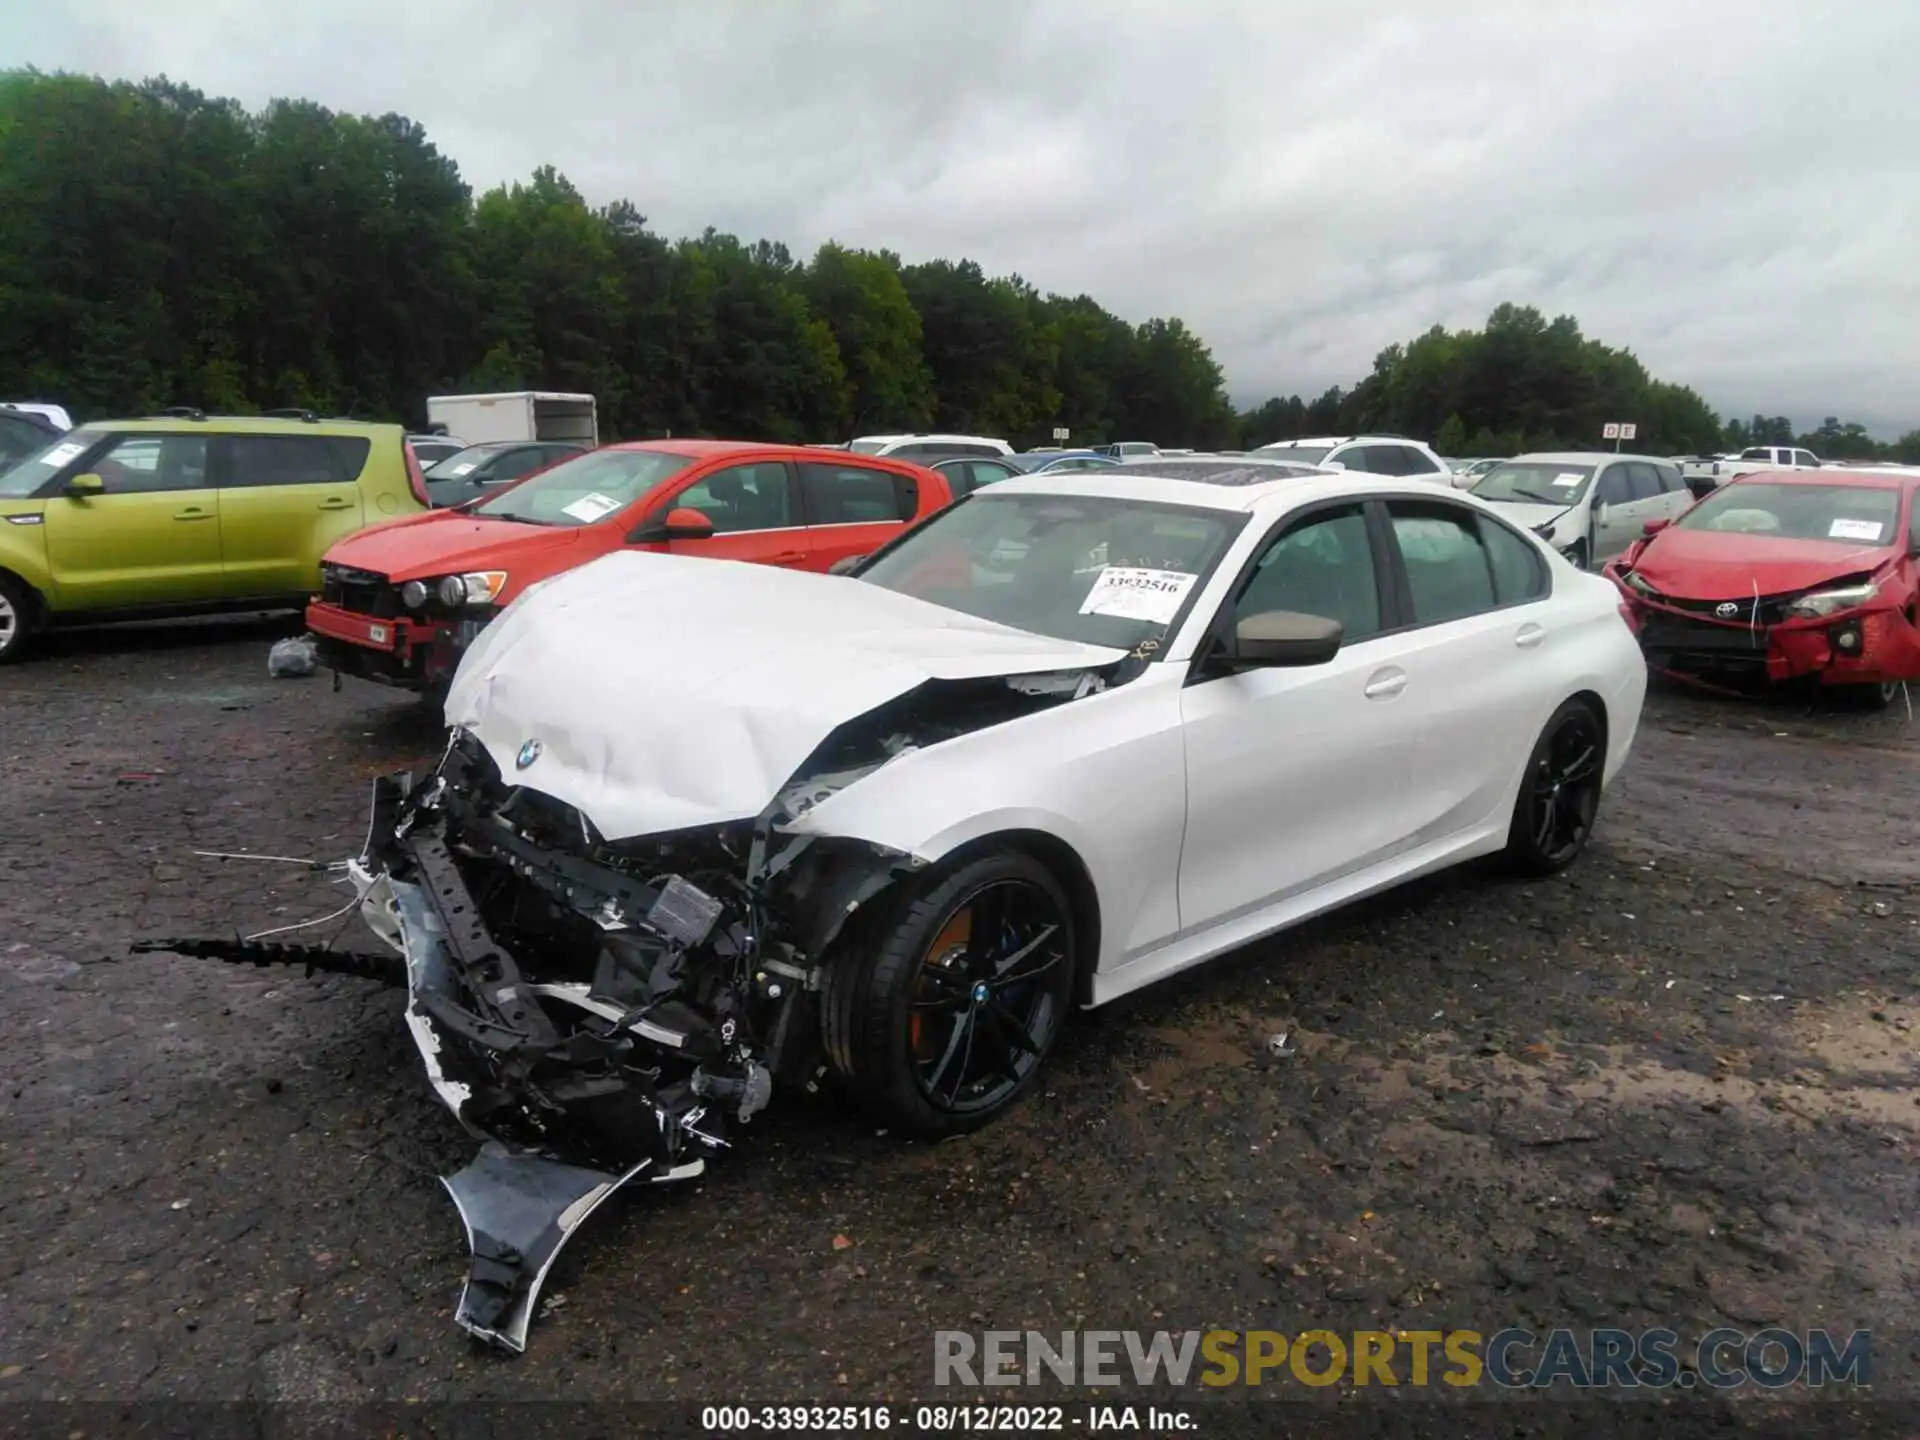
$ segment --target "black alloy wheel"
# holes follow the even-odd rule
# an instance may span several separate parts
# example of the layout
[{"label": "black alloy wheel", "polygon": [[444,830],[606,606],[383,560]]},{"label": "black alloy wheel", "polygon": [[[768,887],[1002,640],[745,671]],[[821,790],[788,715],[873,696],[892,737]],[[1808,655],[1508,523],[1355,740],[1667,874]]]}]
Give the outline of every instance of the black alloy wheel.
[{"label": "black alloy wheel", "polygon": [[1553,714],[1530,756],[1511,822],[1506,855],[1517,869],[1531,875],[1547,875],[1564,868],[1580,855],[1590,836],[1600,800],[1605,756],[1605,731],[1595,711],[1585,701],[1569,700]]},{"label": "black alloy wheel", "polygon": [[852,1084],[853,1095],[876,1117],[915,1135],[938,1136],[976,1128],[1008,1109],[1030,1088],[1058,1037],[1071,1005],[1075,938],[1070,903],[1049,871],[1025,852],[1009,849],[980,857],[923,882],[849,944],[828,970],[823,1001],[825,1040],[830,1061]]}]

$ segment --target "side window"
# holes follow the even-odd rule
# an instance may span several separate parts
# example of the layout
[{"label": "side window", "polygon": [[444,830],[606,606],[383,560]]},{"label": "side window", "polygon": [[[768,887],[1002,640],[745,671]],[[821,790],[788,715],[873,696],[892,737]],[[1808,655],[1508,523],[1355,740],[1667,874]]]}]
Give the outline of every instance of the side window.
[{"label": "side window", "polygon": [[788,528],[795,525],[786,465],[781,462],[761,462],[730,467],[711,474],[691,485],[671,502],[671,508],[691,508],[709,517],[717,534]]},{"label": "side window", "polygon": [[1636,501],[1658,498],[1664,492],[1660,478],[1653,466],[1643,463],[1635,463],[1627,466],[1631,497]]},{"label": "side window", "polygon": [[362,462],[369,441],[349,437],[265,435],[234,435],[227,438],[228,466],[225,486],[246,488],[293,485],[332,484],[357,477],[358,464],[349,472],[342,471],[346,445],[358,446]]},{"label": "side window", "polygon": [[815,525],[887,523],[912,517],[911,499],[903,510],[901,493],[893,473],[864,467],[802,464],[799,470],[808,523]]},{"label": "side window", "polygon": [[964,447],[920,443],[901,446],[887,452],[890,458],[920,463],[952,456],[957,453],[967,453]]},{"label": "side window", "polygon": [[1533,546],[1502,524],[1490,517],[1480,516],[1478,522],[1480,537],[1486,548],[1492,569],[1496,602],[1502,606],[1543,598],[1550,592],[1550,577],[1545,562]]},{"label": "side window", "polygon": [[1663,492],[1670,494],[1682,493],[1691,494],[1683,476],[1677,468],[1669,465],[1659,465],[1654,467],[1659,478]]},{"label": "side window", "polygon": [[1381,629],[1379,593],[1370,541],[1363,511],[1355,506],[1314,516],[1283,534],[1266,549],[1235,606],[1236,619],[1269,611],[1291,611],[1340,620],[1348,642],[1376,634]]},{"label": "side window", "polygon": [[1740,457],[1741,462],[1757,462],[1774,463],[1774,453],[1770,448],[1762,447],[1755,447],[1745,450]]},{"label": "side window", "polygon": [[1496,607],[1493,568],[1471,514],[1451,506],[1389,502],[1393,530],[1406,572],[1415,624],[1434,624],[1483,612]]},{"label": "side window", "polygon": [[1601,474],[1595,488],[1595,504],[1610,505],[1628,503],[1633,499],[1633,493],[1627,466],[1623,464],[1610,465]]},{"label": "side window", "polygon": [[146,433],[125,435],[88,468],[103,477],[106,493],[139,493],[195,489],[206,485],[208,438],[203,435],[165,435]]},{"label": "side window", "polygon": [[1383,453],[1386,447],[1356,447],[1343,452],[1336,452],[1328,458],[1341,460],[1348,469],[1376,474],[1396,473],[1385,468],[1392,460]]},{"label": "side window", "polygon": [[1399,473],[1406,475],[1426,475],[1440,472],[1445,468],[1421,451],[1411,446],[1393,447],[1399,453],[1403,467]]},{"label": "side window", "polygon": [[[969,475],[969,486],[976,489],[1008,478],[1015,473],[1011,468],[996,462],[975,460],[964,463]],[[1063,470],[1075,467],[1069,461],[1053,468]]]},{"label": "side window", "polygon": [[1810,452],[1803,450],[1795,450],[1794,455],[1794,465],[1810,468],[1818,468],[1818,461]]}]

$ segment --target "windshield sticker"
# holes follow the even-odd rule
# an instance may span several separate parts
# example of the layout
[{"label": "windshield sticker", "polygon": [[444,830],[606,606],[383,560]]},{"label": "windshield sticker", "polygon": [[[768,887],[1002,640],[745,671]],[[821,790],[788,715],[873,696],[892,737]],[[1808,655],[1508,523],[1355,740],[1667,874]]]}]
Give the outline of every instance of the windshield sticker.
[{"label": "windshield sticker", "polygon": [[1832,520],[1828,538],[1877,542],[1881,540],[1884,527],[1880,522],[1843,518]]},{"label": "windshield sticker", "polygon": [[1171,623],[1187,593],[1198,578],[1195,574],[1177,571],[1106,565],[1095,581],[1079,612],[1165,624]]},{"label": "windshield sticker", "polygon": [[43,457],[41,463],[54,468],[65,466],[85,451],[86,444],[69,442],[57,445]]},{"label": "windshield sticker", "polygon": [[478,462],[468,462],[453,466],[449,473],[454,476],[465,475],[476,468]]},{"label": "windshield sticker", "polygon": [[584,523],[592,523],[621,508],[621,502],[594,491],[564,507],[562,512]]},{"label": "windshield sticker", "polygon": [[1556,476],[1552,483],[1555,487],[1571,488],[1580,484],[1586,477],[1583,473],[1575,472],[1562,472]]}]

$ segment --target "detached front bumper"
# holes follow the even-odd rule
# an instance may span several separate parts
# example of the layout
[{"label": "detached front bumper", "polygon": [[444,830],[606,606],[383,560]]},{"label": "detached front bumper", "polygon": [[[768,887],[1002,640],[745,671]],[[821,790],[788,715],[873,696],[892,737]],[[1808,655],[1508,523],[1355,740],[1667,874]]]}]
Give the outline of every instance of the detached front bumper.
[{"label": "detached front bumper", "polygon": [[1651,669],[1674,678],[1736,688],[1805,682],[1826,686],[1866,686],[1920,680],[1920,635],[1903,612],[1891,606],[1860,609],[1828,617],[1761,624],[1717,618],[1655,602],[1621,585],[1627,603],[1623,610]]},{"label": "detached front bumper", "polygon": [[395,687],[416,690],[430,689],[450,678],[465,648],[484,625],[485,619],[458,620],[368,616],[318,599],[310,603],[306,613],[307,627],[316,638],[319,663],[344,674]]}]

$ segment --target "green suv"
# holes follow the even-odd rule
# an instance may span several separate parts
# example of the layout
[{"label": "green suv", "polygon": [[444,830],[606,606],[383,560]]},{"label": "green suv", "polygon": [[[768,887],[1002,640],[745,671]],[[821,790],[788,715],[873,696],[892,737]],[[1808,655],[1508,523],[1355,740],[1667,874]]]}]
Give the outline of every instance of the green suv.
[{"label": "green suv", "polygon": [[50,625],[227,610],[299,607],[319,588],[319,558],[337,540],[368,525],[426,510],[424,484],[398,425],[302,418],[220,418],[182,409],[151,419],[89,423],[59,436],[0,472],[0,663],[18,656],[34,631]]}]

